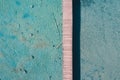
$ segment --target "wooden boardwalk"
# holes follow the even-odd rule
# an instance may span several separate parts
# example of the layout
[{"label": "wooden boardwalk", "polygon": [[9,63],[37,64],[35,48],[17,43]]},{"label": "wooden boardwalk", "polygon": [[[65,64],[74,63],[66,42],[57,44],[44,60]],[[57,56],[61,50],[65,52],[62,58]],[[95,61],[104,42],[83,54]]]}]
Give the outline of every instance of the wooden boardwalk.
[{"label": "wooden boardwalk", "polygon": [[72,0],[63,0],[63,76],[64,80],[72,80]]}]

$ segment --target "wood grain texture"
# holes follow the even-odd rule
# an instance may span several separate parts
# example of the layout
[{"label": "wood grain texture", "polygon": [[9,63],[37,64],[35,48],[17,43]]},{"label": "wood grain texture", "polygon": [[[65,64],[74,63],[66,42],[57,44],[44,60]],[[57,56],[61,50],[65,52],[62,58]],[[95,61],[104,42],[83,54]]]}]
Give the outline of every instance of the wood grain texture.
[{"label": "wood grain texture", "polygon": [[63,52],[63,76],[64,80],[72,80],[72,0],[63,0],[63,49],[64,47]]}]

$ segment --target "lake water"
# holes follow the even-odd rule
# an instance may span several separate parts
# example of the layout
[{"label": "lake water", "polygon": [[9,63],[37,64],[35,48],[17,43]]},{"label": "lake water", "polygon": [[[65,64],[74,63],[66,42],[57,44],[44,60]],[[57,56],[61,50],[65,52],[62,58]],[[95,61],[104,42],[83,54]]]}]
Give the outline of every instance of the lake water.
[{"label": "lake water", "polygon": [[62,80],[62,30],[62,0],[0,0],[0,80]]},{"label": "lake water", "polygon": [[82,5],[81,6],[81,80],[120,80],[120,1],[118,0],[81,0]]}]

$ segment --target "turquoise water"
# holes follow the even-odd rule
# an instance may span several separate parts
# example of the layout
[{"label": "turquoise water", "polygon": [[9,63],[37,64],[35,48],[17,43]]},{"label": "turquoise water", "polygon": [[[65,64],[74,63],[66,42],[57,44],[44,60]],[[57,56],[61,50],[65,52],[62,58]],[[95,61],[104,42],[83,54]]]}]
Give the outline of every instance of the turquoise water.
[{"label": "turquoise water", "polygon": [[0,80],[62,80],[62,45],[61,47],[62,41],[62,0],[0,0]]},{"label": "turquoise water", "polygon": [[81,11],[81,80],[120,80],[120,0],[82,0]]}]

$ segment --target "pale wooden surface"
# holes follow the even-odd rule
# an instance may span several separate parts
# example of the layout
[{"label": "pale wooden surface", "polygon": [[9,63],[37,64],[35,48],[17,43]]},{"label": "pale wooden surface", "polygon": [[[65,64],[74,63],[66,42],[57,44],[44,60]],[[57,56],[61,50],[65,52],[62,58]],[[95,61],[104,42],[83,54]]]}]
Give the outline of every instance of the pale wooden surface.
[{"label": "pale wooden surface", "polygon": [[63,0],[63,77],[64,79],[62,80],[72,80],[72,0]]}]

